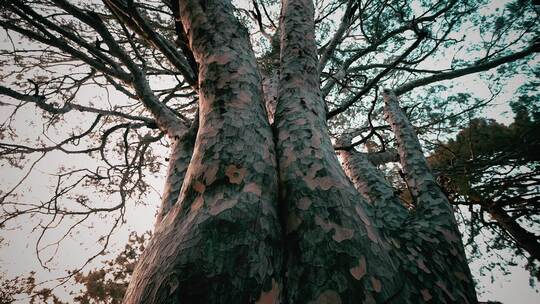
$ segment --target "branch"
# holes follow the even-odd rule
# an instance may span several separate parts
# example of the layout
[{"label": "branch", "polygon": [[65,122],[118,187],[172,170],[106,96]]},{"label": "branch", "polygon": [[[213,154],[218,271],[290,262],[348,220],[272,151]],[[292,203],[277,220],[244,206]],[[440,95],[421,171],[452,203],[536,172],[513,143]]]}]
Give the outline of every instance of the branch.
[{"label": "branch", "polygon": [[[439,17],[451,9],[458,1],[453,0],[440,10],[431,15],[413,19],[402,26],[392,30],[376,40],[371,42],[369,46],[359,51],[350,58],[345,60],[338,74],[342,74],[344,75],[348,73],[351,66],[358,60],[369,53],[377,50],[382,45],[395,36],[404,32],[418,28],[418,25],[424,22],[430,22],[434,21]],[[327,96],[336,83],[335,79],[331,78],[325,85],[322,90],[323,97]],[[362,24],[362,17],[360,17],[360,21]]]},{"label": "branch", "polygon": [[319,65],[319,74],[323,71],[328,61],[331,57],[337,46],[341,43],[343,35],[348,28],[355,12],[355,8],[358,6],[353,5],[354,1],[349,0],[344,14],[342,18],[341,22],[334,36],[328,44],[328,45],[320,56]]},{"label": "branch", "polygon": [[399,96],[421,86],[427,85],[435,82],[457,78],[466,75],[489,70],[503,64],[509,63],[526,57],[534,53],[538,53],[540,51],[538,42],[535,42],[528,47],[521,51],[489,61],[477,64],[464,68],[452,71],[437,74],[427,77],[411,81],[395,89],[395,94]]},{"label": "branch", "polygon": [[367,84],[363,87],[361,91],[354,96],[343,104],[335,109],[329,112],[326,119],[330,119],[335,116],[345,111],[352,105],[359,100],[366,94],[387,74],[392,70],[403,60],[415,49],[416,49],[421,42],[426,36],[426,32],[419,32],[418,36],[414,43],[403,52],[396,60],[377,75]]},{"label": "branch", "polygon": [[437,183],[435,178],[431,171],[425,158],[414,128],[399,105],[396,95],[390,90],[384,89],[383,94],[385,105],[384,112],[387,120],[395,134],[402,167],[406,183],[413,197],[418,202],[417,211],[418,217],[427,220],[437,216],[439,225],[454,227],[455,223],[453,215],[453,211],[446,197]]},{"label": "branch", "polygon": [[121,60],[132,74],[128,82],[133,86],[139,99],[152,114],[155,118],[157,124],[160,129],[171,137],[182,136],[187,130],[187,125],[168,107],[159,101],[150,87],[145,73],[129,56],[118,44],[116,40],[111,34],[99,16],[92,12],[86,12],[64,0],[52,0],[63,9],[91,27],[97,31],[110,49],[111,53]]},{"label": "branch", "polygon": [[56,107],[45,102],[45,97],[41,95],[35,95],[22,94],[4,86],[0,85],[0,95],[5,95],[15,99],[36,104],[40,108],[52,114],[64,114],[73,110],[84,112],[94,113],[109,116],[115,116],[131,120],[135,120],[145,122],[150,127],[156,123],[153,119],[142,116],[137,116],[124,113],[118,111],[95,108],[71,103],[66,103],[61,107]]},{"label": "branch", "polygon": [[136,8],[132,5],[125,6],[123,0],[102,0],[105,4],[116,17],[118,21],[125,24],[142,38],[157,49],[162,52],[172,65],[177,68],[191,86],[196,87],[197,83],[194,73],[185,58],[181,56],[170,42],[157,32],[153,30],[146,19],[142,17]]},{"label": "branch", "polygon": [[373,210],[377,219],[384,223],[382,226],[383,231],[389,232],[400,233],[400,228],[402,224],[408,216],[408,211],[403,204],[381,172],[368,159],[364,153],[361,153],[353,149],[348,151],[340,151],[339,154],[345,172],[357,190],[374,206]]}]

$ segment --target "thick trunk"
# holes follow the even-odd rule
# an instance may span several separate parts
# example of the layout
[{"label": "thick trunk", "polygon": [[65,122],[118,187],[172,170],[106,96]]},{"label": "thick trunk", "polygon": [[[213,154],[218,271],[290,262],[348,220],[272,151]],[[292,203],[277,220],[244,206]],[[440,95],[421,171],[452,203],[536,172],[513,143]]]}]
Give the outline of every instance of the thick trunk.
[{"label": "thick trunk", "polygon": [[281,285],[282,250],[280,244],[280,227],[277,215],[277,173],[272,135],[262,100],[261,82],[247,32],[233,16],[233,7],[226,1],[213,0],[202,3],[195,1],[181,1],[180,14],[199,68],[200,108],[200,123],[193,153],[177,202],[165,215],[157,227],[151,242],[140,259],[125,297],[124,303],[247,303],[259,300],[264,302],[279,296]]},{"label": "thick trunk", "polygon": [[286,1],[282,1],[280,81],[275,121],[277,132],[277,150],[280,175],[280,191],[281,201],[287,210],[286,239],[286,298],[290,303],[319,302],[329,299],[333,302],[352,302],[361,300],[383,302],[397,293],[401,279],[392,255],[391,248],[374,221],[371,208],[347,179],[333,149],[326,127],[326,110],[320,93],[313,17],[314,9],[311,1]]},{"label": "thick trunk", "polygon": [[[194,147],[189,142],[189,134],[178,140],[173,145],[163,205],[153,238],[140,259],[123,303],[409,303],[430,302],[437,303],[476,303],[474,289],[451,208],[429,172],[413,129],[394,99],[387,98],[386,114],[398,141],[400,160],[418,202],[418,210],[411,212],[403,207],[376,167],[364,156],[353,151],[342,154],[349,180],[335,153],[326,128],[326,109],[321,97],[313,18],[314,8],[311,1],[283,0],[280,23],[281,45],[279,80],[276,93],[272,93],[275,74],[263,85],[246,31],[234,17],[232,7],[228,0],[180,1],[180,16],[199,69],[199,125]],[[277,93],[277,106],[268,105],[269,116],[264,106],[272,103]],[[274,118],[274,135],[268,122]]]}]

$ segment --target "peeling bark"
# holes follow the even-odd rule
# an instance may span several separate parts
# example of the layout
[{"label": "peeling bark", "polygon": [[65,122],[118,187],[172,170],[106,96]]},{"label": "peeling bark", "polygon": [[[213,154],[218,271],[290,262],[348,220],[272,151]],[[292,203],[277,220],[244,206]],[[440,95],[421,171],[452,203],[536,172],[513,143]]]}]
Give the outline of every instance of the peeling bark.
[{"label": "peeling bark", "polygon": [[280,177],[280,197],[287,212],[286,233],[286,298],[289,303],[321,302],[344,303],[367,301],[384,302],[398,292],[400,277],[390,251],[391,247],[380,232],[376,222],[372,221],[373,215],[370,207],[349,182],[340,165],[331,143],[326,127],[325,107],[320,93],[313,16],[314,9],[311,1],[293,1],[283,0],[282,4],[281,29],[281,62],[279,90],[275,121],[277,133],[277,149]]},{"label": "peeling bark", "polygon": [[[325,106],[319,86],[319,71],[313,19],[314,8],[311,0],[283,0],[280,22],[281,38],[279,82],[275,83],[278,74],[265,75],[263,83],[246,31],[234,16],[232,6],[227,0],[179,1],[179,15],[199,72],[199,126],[193,147],[188,132],[173,144],[162,210],[151,242],[141,257],[123,303],[423,303],[476,303],[474,288],[451,207],[430,172],[413,128],[400,108],[394,95],[385,94],[386,115],[397,138],[399,157],[419,207],[411,212],[401,205],[393,190],[367,156],[353,151],[340,151],[344,163],[341,167],[327,130]],[[392,153],[379,159],[396,159]],[[273,120],[273,132],[269,122]]]},{"label": "peeling bark", "polygon": [[351,151],[340,151],[339,155],[346,173],[355,187],[373,206],[374,215],[377,221],[379,221],[383,231],[387,232],[391,235],[399,235],[401,226],[408,216],[408,211],[401,202],[399,198],[395,193],[393,188],[384,177],[380,171],[371,163],[365,154],[353,150]]},{"label": "peeling bark", "polygon": [[174,141],[171,147],[167,175],[166,173],[165,187],[163,193],[162,204],[155,224],[159,224],[163,218],[176,203],[178,199],[184,178],[186,173],[193,153],[193,149],[195,142],[196,133],[198,128],[193,128],[180,137],[173,138]]},{"label": "peeling bark", "polygon": [[399,106],[396,95],[391,90],[385,90],[383,94],[385,105],[385,112],[386,118],[395,134],[401,163],[407,184],[417,202],[416,208],[404,225],[403,233],[400,235],[402,266],[409,279],[407,284],[412,299],[416,297],[425,301],[431,300],[436,303],[476,303],[477,301],[471,274],[467,262],[456,221],[450,204],[439,186],[430,170],[413,127],[403,111]]},{"label": "peeling bark", "polygon": [[247,32],[234,17],[232,5],[226,1],[181,1],[180,15],[196,60],[199,65],[200,106],[199,127],[193,153],[178,200],[157,226],[151,242],[140,259],[125,297],[124,303],[250,303],[259,300],[270,303],[279,301],[281,286],[281,263],[280,228],[276,210],[277,194],[277,177],[273,139],[262,98],[261,82]]}]

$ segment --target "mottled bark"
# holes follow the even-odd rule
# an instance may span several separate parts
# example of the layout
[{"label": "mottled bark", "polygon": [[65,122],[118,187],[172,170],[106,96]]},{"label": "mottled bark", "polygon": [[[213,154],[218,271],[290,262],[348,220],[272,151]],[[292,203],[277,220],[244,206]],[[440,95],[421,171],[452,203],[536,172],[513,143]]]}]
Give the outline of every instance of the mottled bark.
[{"label": "mottled bark", "polygon": [[340,151],[339,155],[346,173],[355,187],[373,206],[375,219],[380,223],[382,230],[390,235],[399,235],[401,226],[408,216],[408,211],[404,206],[394,191],[394,189],[383,176],[382,172],[371,163],[366,154],[352,150],[350,151]]},{"label": "mottled bark", "polygon": [[[163,218],[176,203],[178,199],[184,178],[190,162],[194,147],[196,134],[198,127],[192,127],[193,128],[179,137],[174,137],[170,140],[173,140],[169,157],[168,170],[166,175],[165,186],[163,193],[162,202],[156,222],[157,226]],[[195,123],[198,126],[198,122]]]},{"label": "mottled bark", "polygon": [[402,281],[392,258],[389,244],[380,233],[370,207],[347,179],[333,149],[326,127],[325,107],[320,92],[313,17],[314,8],[311,1],[284,1],[282,3],[280,80],[275,122],[277,133],[277,149],[280,177],[280,195],[287,213],[286,234],[286,296],[289,303],[327,303],[352,303],[367,301],[382,303],[396,294]]},{"label": "mottled bark", "polygon": [[413,127],[399,105],[396,95],[391,91],[385,90],[384,94],[386,118],[395,134],[402,168],[405,174],[406,182],[417,203],[414,211],[403,226],[403,232],[400,236],[403,270],[409,278],[407,286],[409,290],[411,299],[417,298],[436,303],[476,303],[477,301],[471,274],[467,262],[456,221],[450,204],[439,186],[430,170]]},{"label": "mottled bark", "polygon": [[178,200],[157,226],[151,242],[140,259],[125,297],[124,303],[248,303],[258,301],[265,302],[279,297],[281,286],[281,260],[280,231],[276,208],[277,196],[277,177],[272,135],[262,100],[261,81],[247,33],[233,15],[233,9],[229,1],[181,1],[180,15],[196,60],[199,65],[200,109],[200,123],[193,153]]},{"label": "mottled bark", "polygon": [[[247,32],[234,17],[232,7],[228,0],[180,1],[180,18],[199,70],[199,125],[194,147],[190,145],[188,133],[173,144],[162,211],[152,240],[140,259],[123,303],[420,303],[472,303],[476,301],[474,289],[452,211],[430,172],[413,129],[394,98],[386,97],[386,114],[397,139],[401,163],[418,202],[418,209],[411,212],[404,207],[382,175],[366,156],[353,151],[341,152],[349,179],[335,154],[326,126],[326,111],[319,86],[319,68],[316,50],[312,2],[308,0],[283,0],[280,22],[281,40],[279,83],[274,82],[277,74],[267,75],[264,87],[250,46]],[[275,113],[272,104],[277,94]],[[269,123],[273,119],[274,135]]]}]

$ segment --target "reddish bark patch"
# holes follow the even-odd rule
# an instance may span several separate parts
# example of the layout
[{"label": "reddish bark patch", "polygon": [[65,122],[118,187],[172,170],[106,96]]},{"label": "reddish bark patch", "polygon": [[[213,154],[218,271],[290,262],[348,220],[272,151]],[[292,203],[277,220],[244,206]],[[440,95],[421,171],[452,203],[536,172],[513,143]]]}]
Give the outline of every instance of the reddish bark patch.
[{"label": "reddish bark patch", "polygon": [[231,62],[232,58],[232,56],[228,53],[222,53],[224,54],[217,55],[213,55],[208,57],[207,63],[210,63],[215,62],[221,65],[227,64],[227,63]]},{"label": "reddish bark patch", "polygon": [[346,228],[339,226],[336,224],[333,225],[335,231],[333,237],[334,240],[339,243],[340,242],[341,242],[344,240],[351,239],[354,235],[354,230]]},{"label": "reddish bark patch", "polygon": [[208,166],[205,171],[204,176],[206,183],[206,185],[209,185],[213,183],[216,179],[216,175],[219,169],[219,165],[215,164]]},{"label": "reddish bark patch", "polygon": [[338,293],[332,290],[327,290],[322,293],[319,296],[316,300],[309,302],[311,304],[341,304],[342,302],[340,297]]},{"label": "reddish bark patch", "polygon": [[282,163],[283,170],[284,169],[288,167],[288,166],[294,162],[297,158],[292,147],[288,147],[285,149],[283,154],[286,158]]},{"label": "reddish bark patch", "polygon": [[372,286],[375,291],[375,292],[380,293],[382,289],[382,285],[381,281],[375,278],[376,277],[371,277]]},{"label": "reddish bark patch", "polygon": [[353,238],[354,233],[355,232],[351,229],[343,227],[335,223],[328,221],[325,220],[318,216],[316,216],[315,219],[315,223],[318,225],[326,232],[331,231],[329,230],[334,229],[334,233],[332,237],[338,243],[344,240]]},{"label": "reddish bark patch", "polygon": [[198,181],[196,181],[193,186],[193,188],[196,192],[201,193],[203,193],[205,190],[206,186],[202,183]]},{"label": "reddish bark patch", "polygon": [[262,292],[259,299],[254,303],[258,304],[276,304],[280,303],[280,288],[278,283],[273,279],[272,280],[272,289],[266,292]]},{"label": "reddish bark patch", "polygon": [[260,187],[257,183],[252,182],[244,186],[243,190],[241,191],[252,193],[258,196],[261,196],[262,192],[261,188]]},{"label": "reddish bark patch", "polygon": [[235,165],[230,165],[226,168],[225,173],[228,178],[229,178],[229,182],[233,184],[240,184],[248,171],[244,168],[238,167]]},{"label": "reddish bark patch", "polygon": [[308,210],[312,203],[311,199],[308,198],[308,197],[304,197],[300,199],[297,204],[298,209],[303,210]]},{"label": "reddish bark patch", "polygon": [[243,90],[239,92],[237,96],[237,101],[238,101],[240,105],[245,105],[250,103],[252,99],[252,94],[244,90]]},{"label": "reddish bark patch", "polygon": [[192,212],[196,211],[202,207],[204,203],[204,198],[202,196],[198,196],[194,201],[191,206],[191,208],[190,208]]},{"label": "reddish bark patch", "polygon": [[430,273],[432,272],[428,269],[423,260],[419,259],[418,261],[417,259],[417,264],[420,269],[429,274]]},{"label": "reddish bark patch", "polygon": [[428,289],[423,289],[419,292],[421,292],[423,298],[426,302],[431,300],[432,299],[432,295],[430,293]]},{"label": "reddish bark patch", "polygon": [[365,225],[370,226],[371,226],[371,222],[369,218],[361,206],[357,205],[355,208],[355,209],[357,213],[360,217],[360,218]]},{"label": "reddish bark patch", "polygon": [[317,148],[317,149],[320,148],[321,142],[321,137],[318,133],[314,133],[311,139],[311,143],[312,147]]},{"label": "reddish bark patch", "polygon": [[237,199],[231,199],[227,200],[219,200],[215,205],[210,208],[209,213],[214,216],[226,210],[231,208],[237,204]]},{"label": "reddish bark patch", "polygon": [[372,226],[368,225],[364,226],[366,227],[368,238],[375,243],[378,243],[379,241],[379,237],[377,233]]},{"label": "reddish bark patch", "polygon": [[279,141],[284,141],[289,138],[290,135],[289,132],[285,131],[281,131],[281,129],[278,136]]},{"label": "reddish bark patch", "polygon": [[331,229],[332,225],[328,223],[323,219],[317,215],[315,217],[315,223],[319,226],[326,232],[327,232]]},{"label": "reddish bark patch", "polygon": [[325,191],[330,189],[334,184],[334,183],[331,177],[327,176],[323,177],[321,177],[318,182],[320,188]]},{"label": "reddish bark patch", "polygon": [[357,280],[360,280],[367,272],[367,265],[366,260],[364,256],[362,256],[359,261],[359,265],[355,267],[351,268],[350,267],[350,272],[353,277]]}]

